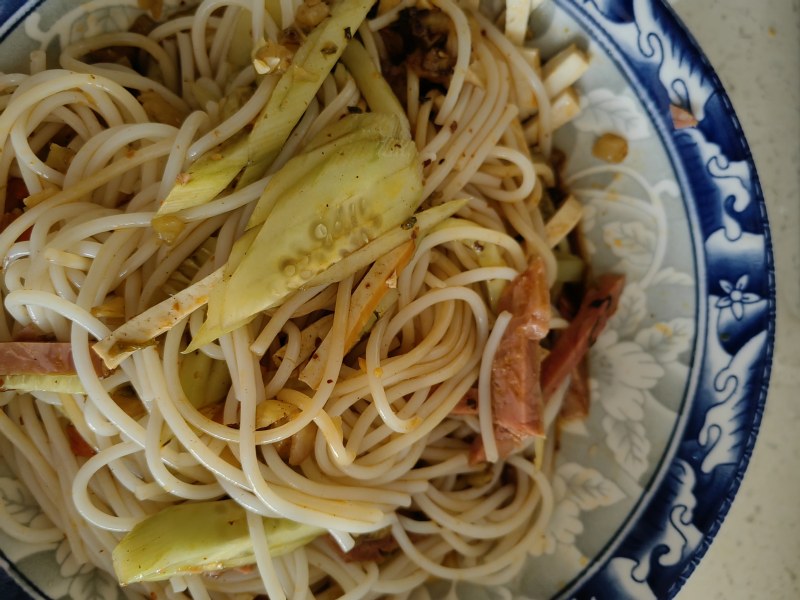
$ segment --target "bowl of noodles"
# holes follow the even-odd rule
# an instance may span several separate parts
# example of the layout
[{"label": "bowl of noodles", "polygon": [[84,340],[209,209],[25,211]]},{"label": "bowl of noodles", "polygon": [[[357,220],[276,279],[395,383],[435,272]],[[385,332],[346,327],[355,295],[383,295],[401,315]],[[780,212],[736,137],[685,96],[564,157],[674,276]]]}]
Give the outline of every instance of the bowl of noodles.
[{"label": "bowl of noodles", "polygon": [[704,553],[724,517],[750,456],[765,400],[774,334],[774,275],[764,204],[752,160],[729,101],[700,50],[664,2],[361,0],[45,1],[0,1],[0,244],[3,317],[0,321],[0,540],[6,597],[94,599],[397,598],[658,598],[674,596]]}]

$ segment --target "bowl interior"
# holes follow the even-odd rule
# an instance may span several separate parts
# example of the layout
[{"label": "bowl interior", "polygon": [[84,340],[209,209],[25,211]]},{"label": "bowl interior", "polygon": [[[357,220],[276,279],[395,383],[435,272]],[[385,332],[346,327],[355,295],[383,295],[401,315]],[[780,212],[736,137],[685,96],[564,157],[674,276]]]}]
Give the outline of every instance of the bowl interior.
[{"label": "bowl interior", "polygon": [[[696,46],[664,3],[557,0],[536,11],[535,40],[546,56],[573,41],[589,51],[593,64],[580,83],[582,115],[558,133],[555,146],[567,157],[565,175],[572,192],[587,205],[583,226],[594,272],[624,272],[628,279],[619,309],[591,353],[592,410],[588,419],[563,426],[554,481],[555,511],[549,530],[517,579],[504,589],[436,583],[419,593],[437,599],[452,591],[458,598],[657,597],[673,595],[703,552],[724,515],[749,457],[765,398],[774,328],[774,283],[763,200],[744,138],[721,86]],[[81,7],[65,0],[0,3],[0,72],[23,68],[32,49],[54,47],[97,32],[125,29],[138,13],[136,0],[96,0]],[[0,533],[0,548],[16,574],[51,598],[116,598],[121,594],[112,578],[75,562],[65,544],[22,544]],[[14,519],[31,526],[44,517],[21,484],[0,463],[0,491]],[[590,151],[597,137],[610,131],[626,138],[630,153],[621,165],[610,165],[595,159]],[[678,106],[696,117],[696,126],[676,129],[669,107]]]}]

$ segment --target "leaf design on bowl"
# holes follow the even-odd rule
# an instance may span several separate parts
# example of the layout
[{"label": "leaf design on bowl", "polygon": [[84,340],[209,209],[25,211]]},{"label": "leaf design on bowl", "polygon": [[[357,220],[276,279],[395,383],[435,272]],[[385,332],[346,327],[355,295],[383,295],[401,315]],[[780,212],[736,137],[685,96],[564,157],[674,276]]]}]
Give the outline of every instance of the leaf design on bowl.
[{"label": "leaf design on bowl", "polygon": [[614,132],[630,141],[645,139],[651,135],[651,130],[645,114],[643,114],[634,98],[616,93],[606,88],[599,88],[590,91],[581,97],[581,113],[573,122],[574,127],[581,131],[592,133],[600,135],[607,132]]}]

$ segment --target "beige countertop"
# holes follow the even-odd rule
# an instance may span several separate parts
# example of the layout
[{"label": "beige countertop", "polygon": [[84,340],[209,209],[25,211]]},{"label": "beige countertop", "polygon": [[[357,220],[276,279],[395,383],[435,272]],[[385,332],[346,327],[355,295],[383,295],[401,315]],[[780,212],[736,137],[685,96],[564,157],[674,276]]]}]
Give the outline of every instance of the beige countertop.
[{"label": "beige countertop", "polygon": [[708,552],[678,596],[678,600],[800,599],[800,0],[672,0],[672,4],[707,55],[729,93],[752,150],[767,203],[777,268],[778,302],[777,342],[768,400],[752,460],[730,512]]}]

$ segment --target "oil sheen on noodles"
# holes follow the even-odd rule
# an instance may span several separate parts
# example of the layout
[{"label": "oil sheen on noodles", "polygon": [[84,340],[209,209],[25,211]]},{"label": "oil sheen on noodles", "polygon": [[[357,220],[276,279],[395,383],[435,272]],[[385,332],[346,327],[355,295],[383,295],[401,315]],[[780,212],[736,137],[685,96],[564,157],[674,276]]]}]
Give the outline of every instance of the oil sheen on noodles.
[{"label": "oil sheen on noodles", "polygon": [[[349,598],[407,597],[432,577],[497,585],[515,576],[529,555],[537,555],[552,508],[553,435],[537,446],[502,459],[494,432],[490,399],[491,363],[512,315],[495,310],[487,290],[514,279],[537,256],[543,261],[548,286],[557,280],[557,262],[538,202],[556,180],[549,160],[552,132],[570,118],[573,77],[550,77],[534,49],[520,47],[532,2],[511,2],[495,21],[479,13],[475,3],[447,0],[383,2],[349,35],[360,41],[376,69],[387,66],[389,31],[412,10],[427,10],[448,33],[446,50],[453,61],[446,81],[432,85],[408,62],[391,67],[406,87],[401,101],[423,168],[423,208],[466,198],[456,216],[417,240],[413,254],[388,285],[395,298],[350,352],[345,348],[351,302],[364,270],[290,294],[284,301],[190,355],[181,353],[204,322],[205,308],[199,308],[108,372],[99,371],[90,346],[159,302],[224,267],[270,177],[319,132],[349,114],[369,110],[358,82],[342,62],[328,75],[265,176],[237,189],[227,188],[209,203],[177,211],[171,236],[153,228],[155,213],[175,184],[197,160],[250,126],[275,92],[280,72],[256,72],[257,49],[287,43],[284,29],[302,21],[311,30],[320,2],[260,2],[245,0],[204,0],[191,15],[184,10],[141,33],[109,34],[69,45],[49,69],[41,50],[31,55],[30,74],[0,74],[0,180],[7,214],[14,209],[13,187],[24,186],[25,205],[0,233],[4,318],[0,320],[0,341],[20,340],[26,335],[69,344],[79,389],[0,391],[0,448],[10,468],[36,499],[46,517],[33,528],[18,523],[1,507],[0,528],[18,539],[46,543],[66,541],[76,561],[113,573],[112,554],[120,539],[142,520],[172,505],[229,498],[245,508],[252,555],[251,565],[131,584],[125,594],[153,598]],[[262,517],[285,519],[320,529],[321,534],[292,551],[273,557]],[[207,394],[219,379],[229,386],[207,406],[190,401],[181,367],[190,357],[209,375]],[[346,561],[341,555],[366,536],[393,539],[394,547],[378,560]],[[450,414],[471,389],[478,390],[478,411],[467,415]],[[320,362],[312,387],[297,379],[311,358]],[[478,438],[489,461],[470,462],[470,446]],[[561,396],[549,399],[545,427],[553,427]],[[498,260],[481,262],[478,252],[491,245]],[[283,413],[265,422],[264,407],[271,402]],[[133,69],[131,62],[147,63],[146,74]]]}]

